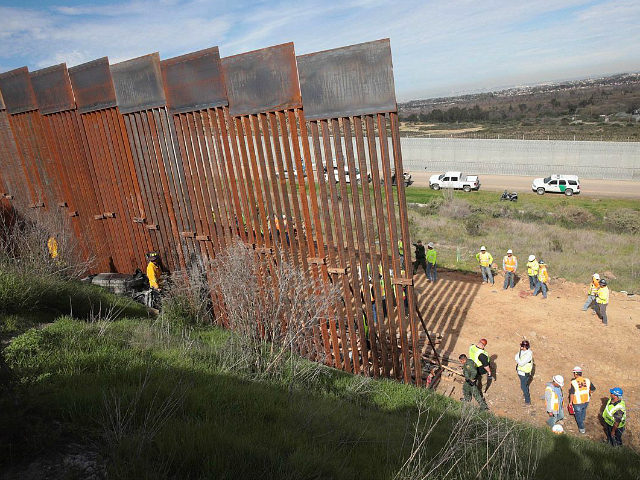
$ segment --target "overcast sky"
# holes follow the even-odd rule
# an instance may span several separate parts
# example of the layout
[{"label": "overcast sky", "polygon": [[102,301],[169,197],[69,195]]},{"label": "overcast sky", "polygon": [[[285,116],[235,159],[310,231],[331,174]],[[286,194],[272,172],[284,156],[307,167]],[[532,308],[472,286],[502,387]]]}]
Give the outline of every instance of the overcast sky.
[{"label": "overcast sky", "polygon": [[71,66],[106,55],[112,63],[157,51],[166,58],[217,45],[224,56],[290,41],[295,43],[296,53],[300,54],[387,37],[391,39],[398,100],[483,91],[512,86],[640,70],[640,0],[446,0],[398,1],[389,0],[295,1],[197,0],[125,0],[118,2],[99,0],[34,0],[10,1],[0,0],[0,72],[26,65],[32,70],[64,62]]}]

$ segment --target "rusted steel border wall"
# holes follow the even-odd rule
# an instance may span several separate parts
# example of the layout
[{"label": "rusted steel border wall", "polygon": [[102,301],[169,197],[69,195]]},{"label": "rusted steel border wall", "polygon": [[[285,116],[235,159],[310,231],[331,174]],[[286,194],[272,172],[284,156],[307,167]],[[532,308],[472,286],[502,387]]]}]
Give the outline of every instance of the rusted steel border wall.
[{"label": "rusted steel border wall", "polygon": [[[85,249],[99,259],[99,268],[127,272],[144,266],[144,252],[159,250],[168,271],[185,270],[196,264],[205,266],[228,245],[241,239],[266,263],[284,260],[312,275],[319,291],[337,285],[342,297],[301,346],[301,354],[352,373],[389,377],[421,384],[423,379],[410,255],[400,255],[410,244],[404,185],[392,187],[393,170],[402,179],[402,162],[389,40],[382,40],[296,57],[292,42],[221,59],[216,47],[162,61],[156,53],[112,65],[104,58],[68,69],[63,64],[28,74],[27,67],[0,75],[0,178],[5,202],[23,202],[37,208],[66,208]],[[224,318],[224,306],[215,302],[218,318]]]}]

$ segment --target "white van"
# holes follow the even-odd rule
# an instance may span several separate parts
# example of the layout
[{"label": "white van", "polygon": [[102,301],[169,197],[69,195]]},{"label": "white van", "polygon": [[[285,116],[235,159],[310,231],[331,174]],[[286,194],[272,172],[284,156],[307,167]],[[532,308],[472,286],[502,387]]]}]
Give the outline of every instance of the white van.
[{"label": "white van", "polygon": [[532,190],[540,195],[542,195],[547,192],[554,193],[563,193],[567,196],[580,193],[580,184],[578,176],[574,175],[563,175],[555,174],[545,178],[535,178],[532,184]]}]

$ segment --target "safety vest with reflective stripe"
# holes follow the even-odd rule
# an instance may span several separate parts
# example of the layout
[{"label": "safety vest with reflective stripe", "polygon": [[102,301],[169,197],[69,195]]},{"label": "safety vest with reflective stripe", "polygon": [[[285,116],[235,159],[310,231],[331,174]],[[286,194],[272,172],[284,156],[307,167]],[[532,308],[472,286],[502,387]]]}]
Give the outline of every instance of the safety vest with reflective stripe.
[{"label": "safety vest with reflective stripe", "polygon": [[481,252],[476,255],[476,258],[482,267],[486,267],[490,266],[493,261],[493,257],[490,253],[485,251],[486,252]]},{"label": "safety vest with reflective stripe", "polygon": [[509,256],[508,255],[504,257],[503,261],[505,268],[505,270],[510,272],[514,272],[516,271],[517,259],[515,255]]},{"label": "safety vest with reflective stripe", "polygon": [[548,386],[547,386],[545,390],[550,392],[551,393],[552,403],[552,411],[554,412],[558,412],[559,410],[559,398],[557,394],[552,387]]},{"label": "safety vest with reflective stripe", "polygon": [[537,276],[539,269],[539,265],[536,259],[527,263],[527,272],[529,276]]},{"label": "safety vest with reflective stripe", "polygon": [[589,287],[588,291],[588,295],[597,296],[599,288],[599,281],[595,280],[593,280]]},{"label": "safety vest with reflective stripe", "polygon": [[474,361],[474,362],[478,367],[482,366],[482,362],[479,360],[479,356],[484,353],[489,359],[489,355],[488,353],[485,349],[481,349],[474,344],[472,344],[469,349],[469,358]]},{"label": "safety vest with reflective stripe", "polygon": [[404,251],[403,242],[402,240],[398,240],[398,249],[399,255],[403,256],[404,255]]},{"label": "safety vest with reflective stripe", "polygon": [[608,425],[613,426],[615,421],[613,414],[619,410],[623,410],[623,416],[618,426],[619,429],[625,426],[626,418],[626,406],[624,400],[620,400],[619,402],[614,405],[610,398],[604,410],[602,415],[604,420]]},{"label": "safety vest with reflective stripe", "polygon": [[589,379],[582,377],[578,377],[571,381],[571,385],[573,386],[574,392],[571,397],[571,402],[574,404],[582,404],[590,402],[590,391],[591,383]]},{"label": "safety vest with reflective stripe", "polygon": [[539,267],[538,276],[538,280],[543,283],[547,283],[549,279],[548,271],[546,265],[540,265]]},{"label": "safety vest with reflective stripe", "polygon": [[604,286],[599,288],[596,299],[596,303],[601,304],[605,304],[605,305],[609,303],[609,290],[608,286]]},{"label": "safety vest with reflective stripe", "polygon": [[50,237],[48,240],[47,245],[49,252],[51,258],[53,259],[57,258],[58,254],[58,244],[57,240],[53,237]]},{"label": "safety vest with reflective stripe", "polygon": [[[533,368],[533,356],[531,360],[531,361],[522,366],[521,367],[518,363],[517,366],[517,371],[525,373],[531,373]],[[521,353],[520,351],[519,354]]]},{"label": "safety vest with reflective stripe", "polygon": [[436,264],[437,253],[436,253],[435,249],[428,249],[426,254],[426,258],[427,262],[432,264]]}]

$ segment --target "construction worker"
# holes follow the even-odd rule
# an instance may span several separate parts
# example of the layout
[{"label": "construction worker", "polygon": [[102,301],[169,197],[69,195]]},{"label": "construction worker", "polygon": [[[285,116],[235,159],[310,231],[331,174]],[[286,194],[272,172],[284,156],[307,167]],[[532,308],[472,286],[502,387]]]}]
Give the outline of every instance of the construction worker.
[{"label": "construction worker", "polygon": [[531,254],[528,259],[527,265],[527,272],[529,279],[530,284],[530,288],[533,292],[538,283],[537,279],[538,275],[539,265],[536,259],[535,255]]},{"label": "construction worker", "polygon": [[429,242],[427,246],[426,259],[427,264],[427,268],[426,273],[428,278],[431,282],[435,282],[437,278],[436,264],[437,254],[436,249],[435,251],[433,242]]},{"label": "construction worker", "polygon": [[160,267],[160,261],[158,252],[150,252],[146,254],[146,256],[148,263],[146,270],[146,273],[149,280],[149,285],[152,290],[161,291],[162,287],[162,271]]},{"label": "construction worker", "polygon": [[609,302],[609,290],[606,279],[601,279],[599,282],[599,286],[596,299],[598,317],[602,320],[602,322],[605,326],[608,324],[607,313],[607,306]]},{"label": "construction worker", "polygon": [[57,240],[55,236],[51,236],[48,238],[47,245],[48,250],[49,254],[50,259],[56,259],[58,256],[58,244]]},{"label": "construction worker", "polygon": [[588,378],[583,377],[583,372],[581,367],[577,366],[573,370],[573,379],[570,384],[569,393],[569,405],[571,405],[574,411],[574,416],[580,433],[586,433],[584,421],[585,423],[586,412],[591,396],[591,392],[596,391],[595,387]]},{"label": "construction worker", "polygon": [[520,345],[520,351],[515,355],[516,369],[520,382],[522,392],[524,397],[525,405],[531,405],[529,385],[533,368],[533,355],[531,350],[529,341],[523,340]]},{"label": "construction worker", "polygon": [[415,257],[416,259],[413,265],[413,275],[416,274],[419,266],[422,266],[427,275],[427,270],[426,253],[425,248],[421,240],[419,240],[413,244],[415,248]]},{"label": "construction worker", "polygon": [[472,344],[469,349],[469,353],[468,357],[473,361],[476,366],[478,373],[478,388],[482,389],[482,375],[487,374],[487,381],[488,379],[487,388],[488,388],[489,383],[492,379],[492,374],[490,364],[490,358],[488,353],[486,350],[487,340],[483,338],[479,340],[477,344]]},{"label": "construction worker", "polygon": [[564,419],[563,404],[563,397],[562,388],[564,385],[564,378],[560,375],[554,375],[551,382],[547,383],[545,390],[546,411],[549,417],[547,420],[548,425],[553,428],[554,425]]},{"label": "construction worker", "polygon": [[488,283],[494,284],[493,274],[491,268],[493,262],[493,258],[491,254],[487,251],[485,246],[481,246],[480,251],[476,256],[476,259],[480,265],[483,282],[483,284]]},{"label": "construction worker", "polygon": [[587,311],[591,307],[597,314],[597,309],[596,298],[598,294],[598,290],[600,286],[599,281],[600,281],[600,277],[598,273],[594,273],[592,277],[591,283],[588,289],[588,297],[584,304],[582,308],[583,311]]},{"label": "construction worker", "polygon": [[622,446],[622,434],[624,433],[626,420],[626,406],[625,402],[622,398],[623,394],[623,390],[617,387],[610,390],[610,397],[603,411],[602,417],[604,421],[605,425],[608,442],[613,446]]},{"label": "construction worker", "polygon": [[400,259],[401,268],[404,268],[404,249],[403,242],[402,240],[398,240],[397,244],[398,246],[398,252]]},{"label": "construction worker", "polygon": [[478,371],[476,365],[473,360],[469,359],[464,353],[459,356],[460,363],[462,364],[464,378],[463,391],[463,400],[470,403],[472,396],[477,402],[482,410],[488,410],[488,407],[482,395],[478,382]]},{"label": "construction worker", "polygon": [[535,296],[541,291],[543,296],[543,300],[547,298],[547,294],[548,288],[547,284],[549,280],[549,276],[547,268],[545,262],[541,259],[539,262],[539,267],[537,281],[538,282],[532,294]]},{"label": "construction worker", "polygon": [[505,278],[503,288],[505,291],[509,286],[514,289],[515,281],[515,275],[517,268],[517,257],[513,255],[512,249],[507,250],[507,255],[503,257],[503,270],[505,274]]}]

